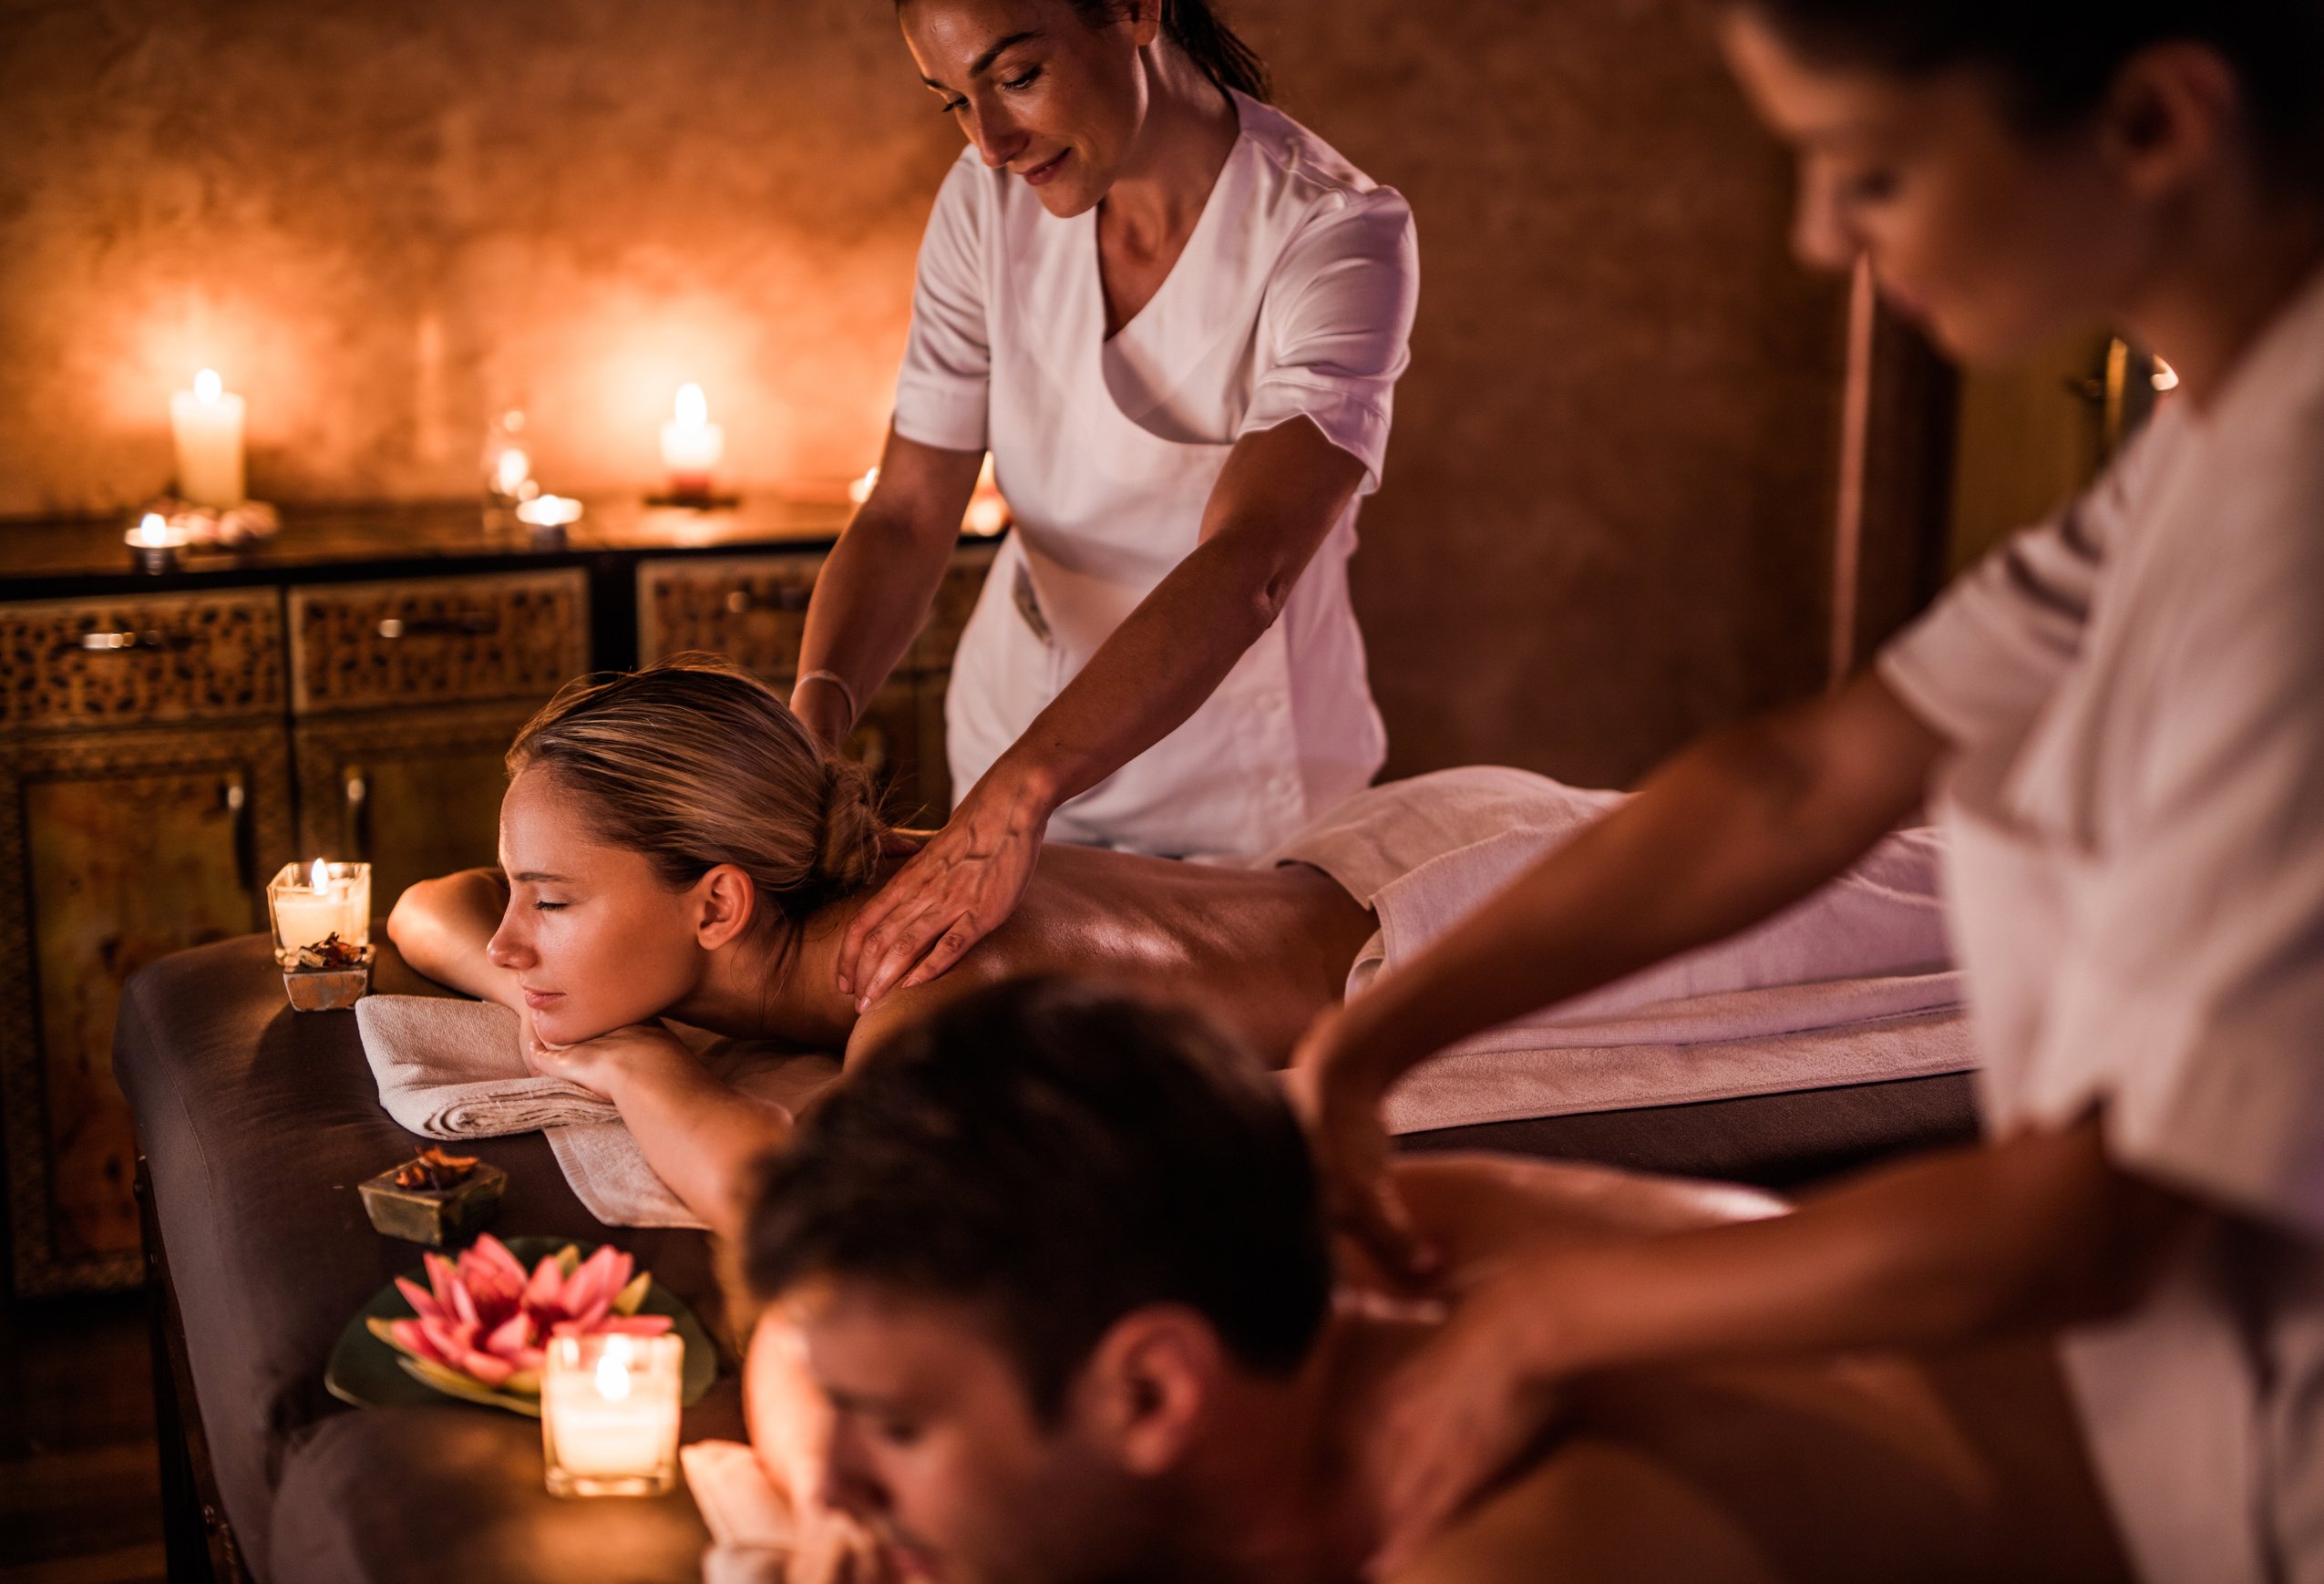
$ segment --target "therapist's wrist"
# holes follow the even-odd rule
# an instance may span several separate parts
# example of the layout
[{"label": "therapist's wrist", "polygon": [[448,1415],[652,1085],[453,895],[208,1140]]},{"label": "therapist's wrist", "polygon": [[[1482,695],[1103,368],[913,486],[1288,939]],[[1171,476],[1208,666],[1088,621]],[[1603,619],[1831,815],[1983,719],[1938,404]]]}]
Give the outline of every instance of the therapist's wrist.
[{"label": "therapist's wrist", "polygon": [[1007,810],[1011,826],[1028,825],[1037,835],[1063,800],[1061,777],[1035,756],[1013,750],[997,760],[977,785],[976,792],[981,797]]}]

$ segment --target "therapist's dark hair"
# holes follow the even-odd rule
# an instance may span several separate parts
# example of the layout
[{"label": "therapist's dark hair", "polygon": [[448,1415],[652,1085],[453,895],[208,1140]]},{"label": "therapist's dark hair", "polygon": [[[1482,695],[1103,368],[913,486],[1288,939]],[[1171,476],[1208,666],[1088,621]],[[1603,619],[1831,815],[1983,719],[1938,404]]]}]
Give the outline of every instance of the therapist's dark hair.
[{"label": "therapist's dark hair", "polygon": [[2143,48],[2182,40],[2212,47],[2236,72],[2261,154],[2276,174],[2309,187],[2324,182],[2324,0],[1737,0],[1810,60],[1867,67],[1911,78],[1967,67],[1990,73],[2014,124],[2032,134],[2069,129],[2098,110],[2123,66]]},{"label": "therapist's dark hair", "polygon": [[[1263,60],[1217,13],[1208,0],[1161,0],[1161,29],[1212,81],[1223,88],[1231,88],[1262,102],[1271,102],[1272,84]],[[1095,27],[1119,19],[1126,9],[1122,0],[1068,0],[1084,21]]]}]

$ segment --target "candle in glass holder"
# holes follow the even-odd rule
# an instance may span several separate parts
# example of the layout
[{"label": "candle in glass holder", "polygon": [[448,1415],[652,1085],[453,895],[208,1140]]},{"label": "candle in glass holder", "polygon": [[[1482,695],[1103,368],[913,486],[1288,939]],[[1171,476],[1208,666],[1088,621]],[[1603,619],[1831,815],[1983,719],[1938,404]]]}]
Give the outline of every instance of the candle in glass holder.
[{"label": "candle in glass holder", "polygon": [[216,371],[205,368],[197,374],[192,390],[173,393],[170,406],[177,459],[179,496],[190,503],[221,509],[240,504],[245,498],[243,435],[245,406],[243,397],[225,391]]},{"label": "candle in glass holder", "polygon": [[668,477],[668,493],[675,498],[705,498],[712,494],[715,471],[723,456],[723,428],[708,421],[706,400],[700,386],[688,382],[677,391],[674,417],[661,427],[661,451]]},{"label": "candle in glass holder", "polygon": [[337,863],[317,859],[309,865],[287,864],[267,886],[267,898],[277,963],[285,968],[296,967],[301,948],[318,945],[334,933],[349,945],[367,946],[372,869],[368,863]]},{"label": "candle in glass holder", "polygon": [[660,1495],[674,1487],[680,1425],[684,1341],[674,1333],[638,1337],[619,1332],[551,1338],[545,1348],[540,1393],[547,1489],[554,1496]]}]

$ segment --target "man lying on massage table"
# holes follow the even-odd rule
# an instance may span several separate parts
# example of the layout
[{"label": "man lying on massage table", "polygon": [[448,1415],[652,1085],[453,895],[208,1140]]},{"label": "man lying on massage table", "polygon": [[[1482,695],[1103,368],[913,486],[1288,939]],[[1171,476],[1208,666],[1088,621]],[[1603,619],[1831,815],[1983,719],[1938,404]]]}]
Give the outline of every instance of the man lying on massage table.
[{"label": "man lying on massage table", "polygon": [[[1414,949],[1616,799],[1509,769],[1455,770],[1363,793],[1261,867],[1227,869],[1050,843],[1015,913],[942,979],[889,994],[866,1013],[838,990],[834,962],[849,920],[910,844],[879,818],[862,770],[827,754],[766,687],[715,658],[685,657],[644,671],[567,689],[518,735],[502,815],[501,871],[469,871],[408,889],[388,923],[406,962],[442,983],[513,1007],[527,1023],[533,1065],[612,1098],[655,1172],[713,1229],[731,1232],[746,1162],[789,1129],[787,1106],[715,1079],[655,1019],[852,1057],[952,996],[1025,972],[1094,972],[1166,997],[1196,996],[1235,1035],[1279,1065],[1315,1015],[1346,993],[1352,972]],[[1911,832],[1875,852],[1856,873],[1761,931],[1563,1009],[1560,1015],[1607,1016],[1670,998],[1740,992],[1774,1028],[1729,1026],[1721,1033],[1777,1033],[1831,1021],[1950,1004],[1932,852]],[[788,1070],[783,1093],[797,1100],[801,1074]],[[1821,997],[1805,1012],[1788,988]]]},{"label": "man lying on massage table", "polygon": [[[1373,1491],[1396,1452],[1367,1440],[1383,1383],[1429,1348],[1445,1309],[1398,1300],[1346,1259],[1335,1270],[1305,1145],[1284,1100],[1252,1057],[1197,1016],[1067,980],[982,989],[904,1033],[807,1116],[789,1147],[768,1160],[744,1238],[742,1272],[761,1309],[745,1374],[754,1438],[771,1484],[801,1497],[810,1553],[852,1518],[902,1576],[958,1580],[1352,1581],[1364,1575],[1378,1536]],[[1574,1382],[1558,1429],[1397,1578],[1449,1580],[2080,1579],[2123,1577],[2046,1355],[2032,1347],[1931,1365],[1898,1356],[1661,1373]],[[1472,1155],[1399,1164],[1399,1185],[1447,1255],[1451,1290],[1524,1238],[1624,1239],[1784,1211],[1755,1190]]]}]

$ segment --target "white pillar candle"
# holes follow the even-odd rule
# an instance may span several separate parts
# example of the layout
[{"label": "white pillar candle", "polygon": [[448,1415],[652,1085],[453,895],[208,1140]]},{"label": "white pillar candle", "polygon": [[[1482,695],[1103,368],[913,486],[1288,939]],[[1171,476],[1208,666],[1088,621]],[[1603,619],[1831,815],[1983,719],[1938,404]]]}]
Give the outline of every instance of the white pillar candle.
[{"label": "white pillar candle", "polygon": [[219,375],[206,368],[197,375],[193,390],[172,393],[170,406],[176,449],[179,494],[193,504],[226,509],[245,499],[243,434],[245,406],[242,396],[224,391]]},{"label": "white pillar candle", "polygon": [[547,1487],[558,1496],[650,1495],[669,1490],[674,1482],[680,1429],[684,1342],[675,1333],[644,1337],[616,1334],[551,1338],[545,1351],[541,1381],[541,1404]]},{"label": "white pillar candle", "polygon": [[706,400],[699,385],[689,383],[681,386],[676,396],[674,417],[661,427],[662,457],[668,474],[670,494],[677,496],[710,494],[715,469],[723,456],[723,428],[708,421]]},{"label": "white pillar candle", "polygon": [[333,863],[318,859],[309,865],[289,864],[269,883],[267,897],[278,962],[285,967],[295,966],[300,949],[319,944],[335,932],[342,941],[357,946],[367,945],[372,868],[366,863]]}]

